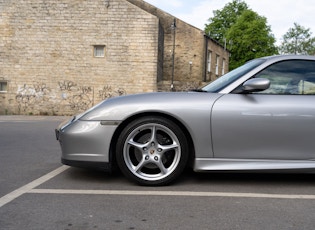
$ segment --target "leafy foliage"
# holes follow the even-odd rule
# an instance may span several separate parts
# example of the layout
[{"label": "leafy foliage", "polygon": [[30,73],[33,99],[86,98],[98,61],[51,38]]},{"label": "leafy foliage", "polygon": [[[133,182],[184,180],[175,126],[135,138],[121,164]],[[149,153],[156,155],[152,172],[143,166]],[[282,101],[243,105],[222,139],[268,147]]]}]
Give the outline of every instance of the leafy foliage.
[{"label": "leafy foliage", "polygon": [[311,55],[315,55],[315,37],[312,37],[312,32],[311,34],[310,29],[306,29],[306,28],[296,23],[294,23],[294,27],[289,29],[287,33],[283,35],[282,42],[279,48],[280,52],[283,54],[298,54]]},{"label": "leafy foliage", "polygon": [[267,20],[265,17],[259,16],[256,12],[252,11],[244,1],[240,0],[233,0],[232,2],[227,4],[223,9],[214,11],[214,17],[208,20],[210,23],[206,25],[205,32],[210,36],[222,44],[227,44],[226,47],[231,51],[230,64],[230,70],[231,70],[243,64],[248,60],[264,56],[273,55],[278,53],[275,43],[275,39],[271,31],[270,26],[267,25]]},{"label": "leafy foliage", "polygon": [[275,45],[275,39],[271,31],[270,26],[267,26],[267,18],[260,16],[255,12],[251,10],[245,10],[242,14],[227,32],[226,36],[227,40],[233,41],[233,45],[229,48],[232,54],[230,61],[230,69],[233,69],[243,64],[247,61],[256,58],[264,56],[272,55],[277,53],[277,49]]},{"label": "leafy foliage", "polygon": [[209,23],[210,24],[206,24],[205,31],[208,35],[222,44],[225,42],[224,39],[227,32],[231,27],[234,23],[235,24],[238,18],[244,11],[248,9],[248,5],[246,3],[239,0],[233,0],[232,2],[227,4],[222,10],[217,10],[213,11],[214,17],[208,19]]}]

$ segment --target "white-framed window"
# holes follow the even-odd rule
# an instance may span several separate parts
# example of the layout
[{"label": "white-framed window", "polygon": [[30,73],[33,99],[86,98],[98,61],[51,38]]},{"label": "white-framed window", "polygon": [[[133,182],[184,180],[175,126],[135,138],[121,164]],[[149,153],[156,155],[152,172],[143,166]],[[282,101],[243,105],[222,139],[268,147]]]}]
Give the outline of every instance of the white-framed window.
[{"label": "white-framed window", "polygon": [[0,92],[7,92],[7,81],[0,81]]},{"label": "white-framed window", "polygon": [[215,74],[218,75],[219,75],[219,55],[216,55],[216,67]]},{"label": "white-framed window", "polygon": [[208,51],[207,62],[207,72],[209,72],[210,74],[211,70],[211,66],[212,52],[210,51]]},{"label": "white-framed window", "polygon": [[226,62],[224,58],[222,61],[222,73],[220,74],[224,75],[225,73],[225,66]]},{"label": "white-framed window", "polygon": [[105,57],[105,45],[94,45],[94,57]]}]

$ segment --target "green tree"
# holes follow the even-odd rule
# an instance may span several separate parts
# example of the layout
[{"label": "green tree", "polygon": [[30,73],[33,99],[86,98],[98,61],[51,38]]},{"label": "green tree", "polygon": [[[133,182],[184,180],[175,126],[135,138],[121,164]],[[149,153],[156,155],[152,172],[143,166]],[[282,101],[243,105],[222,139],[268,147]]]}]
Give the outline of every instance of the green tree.
[{"label": "green tree", "polygon": [[230,65],[230,69],[233,69],[243,64],[247,61],[256,58],[277,54],[277,49],[275,45],[275,40],[274,36],[271,32],[271,28],[267,24],[267,19],[264,17],[259,15],[255,12],[251,10],[245,10],[242,14],[227,32],[226,36],[227,40],[232,41],[232,46],[229,48],[231,52]]},{"label": "green tree", "polygon": [[243,64],[248,60],[255,58],[276,54],[278,53],[275,43],[275,39],[271,31],[270,26],[267,25],[267,20],[265,17],[259,16],[256,12],[252,11],[244,1],[240,0],[233,0],[233,1],[225,5],[223,9],[214,11],[214,16],[208,20],[210,24],[206,24],[205,31],[208,35],[226,47],[231,52],[230,65],[230,70],[231,70]]},{"label": "green tree", "polygon": [[248,9],[248,5],[244,2],[240,0],[233,0],[233,1],[225,5],[223,9],[221,10],[215,10],[213,11],[214,17],[208,19],[209,23],[205,25],[205,31],[208,35],[222,44],[224,44],[227,32],[231,27],[234,24],[244,11]]},{"label": "green tree", "polygon": [[294,23],[294,27],[289,29],[286,34],[283,35],[282,40],[283,40],[279,48],[280,53],[285,54],[298,54],[311,55],[315,55],[315,39],[310,31],[310,29],[307,29],[297,23]]}]

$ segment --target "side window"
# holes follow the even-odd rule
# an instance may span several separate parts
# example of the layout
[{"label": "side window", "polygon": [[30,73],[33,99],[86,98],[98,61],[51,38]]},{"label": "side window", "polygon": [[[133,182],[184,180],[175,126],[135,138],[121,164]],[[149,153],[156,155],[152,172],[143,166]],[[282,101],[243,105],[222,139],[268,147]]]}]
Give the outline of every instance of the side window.
[{"label": "side window", "polygon": [[266,78],[270,80],[271,84],[269,89],[259,92],[255,92],[258,94],[283,94],[294,95],[311,94],[315,94],[315,62],[306,60],[289,60],[276,63],[268,67],[256,75],[255,78]]},{"label": "side window", "polygon": [[315,95],[315,75],[311,76],[307,78],[306,78],[302,81],[300,81],[299,86],[299,90],[300,94],[308,94]]}]

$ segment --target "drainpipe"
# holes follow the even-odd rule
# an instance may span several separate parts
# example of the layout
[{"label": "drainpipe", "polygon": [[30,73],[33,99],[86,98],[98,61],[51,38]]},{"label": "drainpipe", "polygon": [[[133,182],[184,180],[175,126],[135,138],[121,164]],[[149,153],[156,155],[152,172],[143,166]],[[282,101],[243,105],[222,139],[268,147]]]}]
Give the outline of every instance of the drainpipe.
[{"label": "drainpipe", "polygon": [[174,78],[175,62],[175,51],[176,43],[175,45],[176,31],[176,18],[174,18],[174,21],[172,25],[171,24],[171,28],[173,32],[173,44],[172,59],[172,72],[171,87],[171,91],[174,91]]},{"label": "drainpipe", "polygon": [[205,42],[205,46],[203,47],[205,47],[204,56],[205,54],[204,59],[204,68],[203,77],[203,81],[206,82],[207,80],[207,70],[208,66],[207,68],[208,56],[208,39],[207,35],[204,35]]}]

